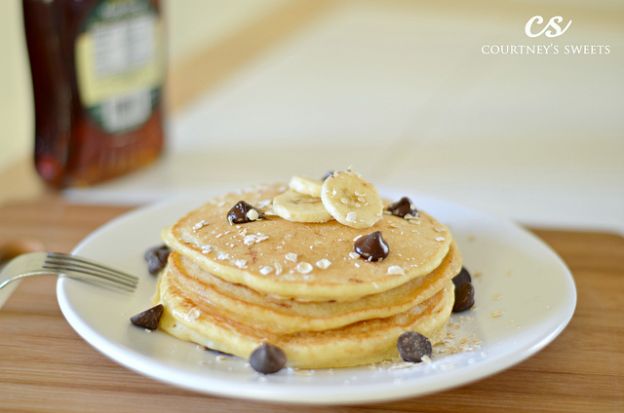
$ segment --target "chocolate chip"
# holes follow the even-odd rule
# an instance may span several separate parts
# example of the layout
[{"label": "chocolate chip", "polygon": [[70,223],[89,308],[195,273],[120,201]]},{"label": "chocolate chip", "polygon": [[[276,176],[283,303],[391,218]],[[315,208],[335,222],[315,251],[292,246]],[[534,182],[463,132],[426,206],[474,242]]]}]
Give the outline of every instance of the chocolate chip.
[{"label": "chocolate chip", "polygon": [[241,200],[232,207],[229,211],[227,215],[227,219],[230,224],[239,224],[248,223],[263,218],[263,214],[258,210],[254,207],[245,201]]},{"label": "chocolate chip", "polygon": [[329,170],[331,171],[326,172],[321,179],[323,181],[324,181],[330,177],[334,174],[334,172],[333,170]]},{"label": "chocolate chip", "polygon": [[413,205],[411,201],[408,197],[402,197],[400,200],[388,206],[387,209],[393,215],[403,218],[407,215],[416,216],[418,211]]},{"label": "chocolate chip", "polygon": [[455,285],[455,287],[457,287],[462,284],[467,283],[471,283],[471,278],[470,274],[466,268],[464,267],[463,266],[461,270],[452,280]]},{"label": "chocolate chip", "polygon": [[471,308],[474,304],[474,286],[470,283],[464,283],[455,287],[455,300],[453,308],[453,312],[462,312],[467,310]]},{"label": "chocolate chip", "polygon": [[397,347],[401,357],[404,361],[417,363],[422,361],[422,357],[426,356],[430,357],[432,353],[432,345],[428,338],[419,333],[410,331],[402,334],[397,341]]},{"label": "chocolate chip", "polygon": [[474,304],[474,288],[471,282],[471,277],[468,271],[464,266],[461,270],[452,280],[455,286],[455,300],[453,310],[453,312],[462,312],[471,308]]},{"label": "chocolate chip", "polygon": [[387,257],[389,253],[389,247],[385,240],[384,240],[380,231],[377,231],[370,234],[358,237],[354,243],[354,251],[363,258],[369,261],[378,261]]},{"label": "chocolate chip", "polygon": [[130,320],[133,325],[151,330],[155,330],[158,326],[159,322],[164,310],[164,307],[161,303],[155,306],[131,317]]},{"label": "chocolate chip", "polygon": [[258,372],[265,374],[272,374],[282,369],[286,364],[287,359],[285,353],[278,347],[267,343],[263,343],[252,352],[249,361],[252,368]]},{"label": "chocolate chip", "polygon": [[161,245],[159,246],[153,247],[147,250],[144,255],[144,259],[146,260],[148,266],[148,270],[150,274],[155,275],[159,273],[163,269],[167,262],[168,257],[170,253],[170,249],[165,245]]}]

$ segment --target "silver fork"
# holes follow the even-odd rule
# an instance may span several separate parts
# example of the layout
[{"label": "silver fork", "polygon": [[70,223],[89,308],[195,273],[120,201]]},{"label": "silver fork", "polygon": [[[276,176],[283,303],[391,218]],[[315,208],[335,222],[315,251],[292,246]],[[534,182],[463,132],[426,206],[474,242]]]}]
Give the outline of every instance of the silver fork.
[{"label": "silver fork", "polygon": [[46,252],[34,252],[21,255],[8,262],[0,271],[0,307],[12,292],[12,288],[6,286],[17,280],[32,276],[45,275],[53,275],[62,276],[129,292],[133,292],[136,288],[138,283],[138,277],[126,273],[87,259],[62,253]]}]

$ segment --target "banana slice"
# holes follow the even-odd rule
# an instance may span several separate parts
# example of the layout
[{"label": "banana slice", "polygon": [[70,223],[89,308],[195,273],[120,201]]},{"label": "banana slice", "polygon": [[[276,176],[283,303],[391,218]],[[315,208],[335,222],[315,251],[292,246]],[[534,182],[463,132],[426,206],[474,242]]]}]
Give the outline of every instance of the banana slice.
[{"label": "banana slice", "polygon": [[289,183],[289,188],[299,193],[316,197],[320,197],[321,189],[322,182],[321,181],[305,177],[293,176]]},{"label": "banana slice", "polygon": [[273,199],[273,211],[280,217],[289,221],[298,222],[309,222],[320,223],[329,221],[333,218],[326,210],[320,198],[298,193],[292,190],[288,190]]},{"label": "banana slice", "polygon": [[321,200],[326,210],[339,222],[344,225],[355,228],[364,228],[371,227],[382,218],[383,212],[383,202],[374,186],[359,175],[351,170],[336,172],[325,180],[322,185],[321,194]]}]

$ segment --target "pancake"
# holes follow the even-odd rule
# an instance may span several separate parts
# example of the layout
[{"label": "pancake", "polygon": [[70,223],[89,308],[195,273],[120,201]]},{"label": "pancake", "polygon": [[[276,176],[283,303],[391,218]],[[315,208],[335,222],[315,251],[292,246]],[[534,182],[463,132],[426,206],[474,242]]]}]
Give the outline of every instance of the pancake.
[{"label": "pancake", "polygon": [[396,341],[399,335],[406,331],[416,331],[426,336],[435,344],[442,336],[444,327],[450,316],[454,300],[454,287],[452,281],[447,281],[445,287],[433,296],[409,310],[390,317],[373,319],[357,322],[341,328],[320,331],[289,334],[276,334],[251,325],[227,318],[217,308],[204,301],[198,302],[174,284],[169,282],[166,272],[160,279],[158,300],[164,304],[165,308],[159,327],[168,333],[183,340],[190,341],[217,350],[233,354],[243,358],[248,358],[252,351],[263,342],[268,342],[281,348],[287,356],[289,366],[299,368],[330,368],[356,366],[388,360],[398,359]]},{"label": "pancake", "polygon": [[[291,222],[274,216],[268,216],[264,219],[239,225],[230,225],[226,218],[229,209],[241,199],[259,208],[267,208],[274,196],[284,191],[286,187],[274,185],[221,197],[189,213],[172,226],[163,232],[163,239],[169,247],[192,260],[205,270],[228,282],[242,285],[265,294],[306,301],[349,301],[390,290],[416,278],[423,277],[435,270],[442,262],[450,248],[452,237],[448,229],[426,213],[420,211],[417,218],[410,220],[387,214],[372,227],[361,229],[352,228],[333,221],[322,223]],[[390,249],[388,257],[378,262],[368,262],[353,254],[353,238],[380,230]],[[310,272],[301,274],[301,263],[311,264],[314,269]],[[329,260],[329,267],[322,269],[314,265],[321,260]],[[398,275],[388,270],[400,268]]]},{"label": "pancake", "polygon": [[306,303],[269,297],[239,284],[231,284],[205,271],[190,259],[174,252],[170,256],[168,265],[165,271],[168,281],[195,301],[209,303],[230,319],[276,333],[284,334],[305,331],[319,331],[338,328],[363,320],[375,318],[385,318],[407,310],[427,300],[443,288],[449,280],[461,270],[461,257],[454,243],[440,266],[427,276],[413,279],[398,287],[381,293],[367,296],[355,301],[341,302],[310,302]]}]

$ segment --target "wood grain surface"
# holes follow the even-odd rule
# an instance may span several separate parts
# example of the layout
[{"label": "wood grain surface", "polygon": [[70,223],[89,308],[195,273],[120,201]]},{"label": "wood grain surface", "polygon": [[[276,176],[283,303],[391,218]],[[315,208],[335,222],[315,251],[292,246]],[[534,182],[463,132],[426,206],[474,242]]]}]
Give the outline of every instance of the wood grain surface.
[{"label": "wood grain surface", "polygon": [[[577,311],[568,328],[548,347],[530,359],[502,373],[466,386],[425,397],[374,405],[331,407],[296,407],[302,411],[327,412],[572,412],[624,412],[624,324],[621,310],[624,306],[624,238],[613,234],[533,229],[564,258],[574,274],[579,294]],[[163,411],[210,412],[291,412],[293,407],[206,396],[171,387],[141,376],[112,362],[82,340],[69,326],[58,309],[54,292],[55,280],[50,278],[24,280],[0,313],[0,412],[159,412]],[[39,201],[14,203],[0,207],[0,240],[33,239],[41,241],[49,250],[68,251],[89,232],[127,209],[119,207],[72,205],[54,197],[46,197]]]}]

